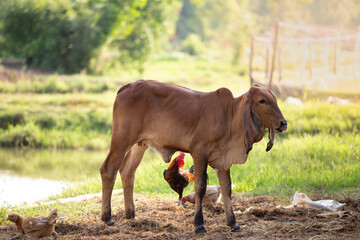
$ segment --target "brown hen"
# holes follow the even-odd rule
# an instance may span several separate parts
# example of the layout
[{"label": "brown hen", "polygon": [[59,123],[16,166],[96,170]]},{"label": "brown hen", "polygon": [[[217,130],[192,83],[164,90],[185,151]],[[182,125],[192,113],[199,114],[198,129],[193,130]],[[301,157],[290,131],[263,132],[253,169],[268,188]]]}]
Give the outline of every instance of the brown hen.
[{"label": "brown hen", "polygon": [[20,216],[15,214],[9,215],[7,220],[14,222],[16,226],[18,231],[23,234],[27,235],[30,239],[35,240],[39,239],[44,237],[53,236],[55,240],[57,239],[57,234],[54,230],[57,218],[58,218],[57,209],[54,210],[50,212],[49,216],[38,215],[24,219]]}]

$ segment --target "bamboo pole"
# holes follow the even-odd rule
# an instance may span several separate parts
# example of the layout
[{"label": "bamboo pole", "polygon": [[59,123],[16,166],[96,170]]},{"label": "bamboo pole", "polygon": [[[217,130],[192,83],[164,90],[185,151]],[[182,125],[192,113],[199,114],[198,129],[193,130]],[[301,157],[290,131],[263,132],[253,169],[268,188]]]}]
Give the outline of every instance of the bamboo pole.
[{"label": "bamboo pole", "polygon": [[325,80],[324,78],[325,82],[328,78],[329,68],[329,58],[330,46],[330,42],[328,38],[325,44],[325,48],[324,63],[324,70],[325,68],[324,72]]},{"label": "bamboo pole", "polygon": [[269,76],[269,44],[266,44],[266,62],[265,75],[265,79],[267,80]]},{"label": "bamboo pole", "polygon": [[252,35],[251,42],[251,49],[250,53],[249,68],[250,84],[250,86],[252,86],[254,82],[253,80],[252,69],[253,56],[254,52],[254,38]]},{"label": "bamboo pole", "polygon": [[279,22],[278,22],[275,27],[275,30],[273,44],[273,50],[272,63],[271,70],[269,78],[269,88],[272,89],[273,74],[275,66],[276,57],[277,49],[278,36],[279,26]]},{"label": "bamboo pole", "polygon": [[312,81],[312,68],[313,70],[312,66],[313,62],[312,47],[312,43],[310,43],[308,44],[309,60],[309,81]]},{"label": "bamboo pole", "polygon": [[278,81],[280,82],[282,79],[282,72],[283,68],[282,59],[282,52],[281,48],[279,48],[278,53]]},{"label": "bamboo pole", "polygon": [[359,58],[359,49],[360,45],[359,47],[360,35],[360,31],[359,31],[360,29],[358,29],[357,36],[356,35],[355,49],[355,53],[354,70],[355,76],[359,75],[358,74]]},{"label": "bamboo pole", "polygon": [[333,71],[334,75],[336,75],[337,71],[337,53],[338,55],[337,47],[337,43],[335,40],[334,45],[334,56]]},{"label": "bamboo pole", "polygon": [[306,65],[308,57],[307,44],[308,43],[303,43],[301,44],[302,54],[302,62],[300,71],[301,79],[301,85],[304,86],[305,86],[305,82],[306,74],[305,76],[306,69]]}]

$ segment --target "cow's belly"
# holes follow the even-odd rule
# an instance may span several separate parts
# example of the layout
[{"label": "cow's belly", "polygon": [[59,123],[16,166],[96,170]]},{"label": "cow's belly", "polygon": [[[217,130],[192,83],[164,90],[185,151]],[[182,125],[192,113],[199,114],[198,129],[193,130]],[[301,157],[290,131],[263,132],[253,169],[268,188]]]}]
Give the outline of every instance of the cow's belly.
[{"label": "cow's belly", "polygon": [[191,136],[189,128],[179,123],[172,119],[166,122],[165,120],[161,120],[163,116],[159,116],[159,121],[155,122],[147,123],[147,126],[143,130],[140,136],[141,141],[160,155],[166,163],[170,162],[173,154],[177,151],[181,151],[188,152],[189,149],[190,137]]},{"label": "cow's belly", "polygon": [[157,153],[163,158],[164,162],[169,163],[171,160],[172,155],[177,151],[183,151],[187,152],[187,150],[179,145],[175,145],[173,146],[159,143],[159,141],[157,141],[154,139],[148,139],[140,141],[145,144]]},{"label": "cow's belly", "polygon": [[148,141],[143,141],[145,144],[149,146],[149,147],[160,155],[166,163],[170,162],[171,158],[171,157],[174,152],[169,149],[166,148],[162,146],[157,145],[152,142]]}]

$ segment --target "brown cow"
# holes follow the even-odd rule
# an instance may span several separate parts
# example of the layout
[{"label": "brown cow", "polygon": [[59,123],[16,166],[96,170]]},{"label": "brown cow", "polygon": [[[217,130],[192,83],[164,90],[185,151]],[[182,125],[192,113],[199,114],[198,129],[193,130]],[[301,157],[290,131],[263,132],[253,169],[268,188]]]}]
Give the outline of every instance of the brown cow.
[{"label": "brown cow", "polygon": [[231,190],[230,167],[234,164],[242,164],[246,162],[248,154],[252,147],[253,143],[260,141],[263,137],[265,128],[269,129],[269,141],[266,151],[270,150],[273,145],[275,131],[283,132],[287,127],[287,123],[278,107],[275,96],[269,89],[256,85],[252,86],[249,91],[235,99],[231,92],[225,87],[209,93],[198,92],[184,87],[150,80],[141,80],[128,84],[119,89],[113,108],[113,124],[111,144],[109,154],[100,169],[102,180],[102,208],[101,219],[108,225],[114,224],[111,218],[111,196],[116,177],[117,171],[120,172],[124,194],[125,218],[132,218],[136,215],[133,200],[133,192],[135,172],[142,159],[145,150],[149,147],[159,153],[165,162],[170,162],[172,155],[177,151],[189,152],[194,160],[195,178],[195,225],[197,233],[205,232],[202,209],[202,199],[206,190],[206,174],[208,165],[216,169],[223,197],[227,223],[231,227],[231,231],[240,231],[232,209],[231,196]]}]

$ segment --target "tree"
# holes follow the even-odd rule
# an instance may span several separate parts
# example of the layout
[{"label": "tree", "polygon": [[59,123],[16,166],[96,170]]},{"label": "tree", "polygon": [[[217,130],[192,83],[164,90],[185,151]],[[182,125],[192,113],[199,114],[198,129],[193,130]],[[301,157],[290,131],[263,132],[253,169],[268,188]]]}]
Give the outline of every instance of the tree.
[{"label": "tree", "polygon": [[0,6],[0,28],[2,49],[1,56],[31,59],[28,63],[61,72],[72,73],[84,70],[91,70],[90,59],[96,59],[101,50],[107,48],[118,51],[110,61],[117,62],[124,66],[130,63],[137,63],[137,68],[141,69],[142,64],[151,51],[155,41],[165,32],[167,27],[164,23],[167,19],[173,5],[177,1],[143,0],[86,0],[82,1],[64,0],[55,0],[51,1],[41,0],[14,0],[10,1],[1,1]]},{"label": "tree", "polygon": [[[112,7],[117,8],[117,15],[106,42],[99,50],[101,57],[97,59],[93,59],[93,69],[95,73],[100,72],[107,68],[113,68],[117,66],[125,67],[128,66],[141,70],[144,63],[151,52],[164,37],[167,41],[169,36],[173,34],[175,22],[175,14],[177,1],[145,0],[141,1],[137,0],[127,1],[118,0],[119,3]],[[126,5],[121,7],[120,2]],[[116,53],[111,55],[115,49]]]},{"label": "tree", "polygon": [[176,24],[176,37],[178,41],[182,41],[186,39],[189,34],[196,34],[200,36],[202,38],[204,37],[203,26],[203,19],[200,15],[200,13],[199,9],[202,4],[203,3],[198,1],[198,2],[190,0],[182,0],[182,7],[179,15],[179,19]]}]

